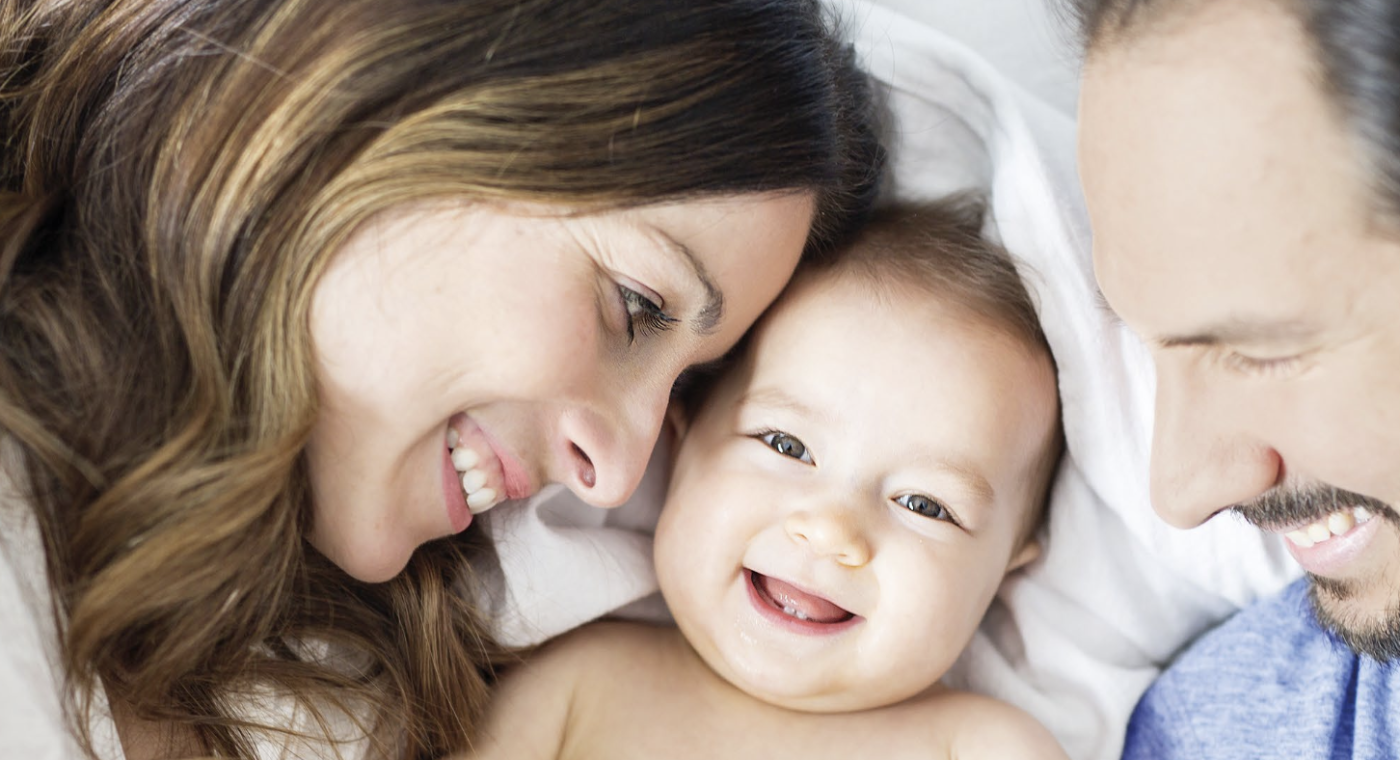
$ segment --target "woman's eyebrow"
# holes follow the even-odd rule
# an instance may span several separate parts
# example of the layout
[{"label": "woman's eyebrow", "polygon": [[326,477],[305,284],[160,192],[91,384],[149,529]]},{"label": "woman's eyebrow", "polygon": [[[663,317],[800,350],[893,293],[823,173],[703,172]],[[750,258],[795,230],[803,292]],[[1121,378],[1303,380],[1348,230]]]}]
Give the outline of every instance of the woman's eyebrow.
[{"label": "woman's eyebrow", "polygon": [[666,248],[672,255],[686,261],[695,277],[706,293],[705,301],[699,310],[692,328],[697,334],[706,335],[712,333],[724,316],[724,295],[710,278],[703,264],[690,248],[659,227],[653,227]]}]

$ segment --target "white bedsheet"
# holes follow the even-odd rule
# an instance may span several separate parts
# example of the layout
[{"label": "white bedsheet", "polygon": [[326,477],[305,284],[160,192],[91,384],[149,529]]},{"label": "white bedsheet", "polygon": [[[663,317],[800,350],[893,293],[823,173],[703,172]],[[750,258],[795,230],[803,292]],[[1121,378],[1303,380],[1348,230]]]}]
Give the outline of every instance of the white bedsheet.
[{"label": "white bedsheet", "polygon": [[[969,648],[949,675],[948,682],[1003,698],[1029,711],[1053,731],[1073,758],[1105,760],[1119,756],[1125,723],[1138,696],[1165,663],[1190,639],[1248,602],[1281,588],[1299,572],[1278,541],[1227,517],[1187,533],[1159,523],[1148,506],[1146,480],[1153,377],[1143,348],[1099,309],[1091,271],[1090,240],[1074,168],[1072,61],[1055,44],[1039,0],[1000,0],[982,3],[953,0],[835,0],[867,69],[887,89],[893,116],[894,193],[903,197],[929,197],[972,186],[989,193],[995,233],[1023,263],[1058,365],[1068,450],[1053,491],[1046,553],[1022,575],[1007,582]],[[556,487],[525,503],[496,508],[485,519],[499,546],[499,573],[487,598],[503,641],[530,644],[614,610],[654,619],[666,615],[654,594],[649,532],[660,505],[665,474],[655,465],[635,497],[617,511],[592,510]],[[940,23],[957,37],[937,31],[919,19]],[[919,20],[900,15],[887,5],[918,13]]]}]

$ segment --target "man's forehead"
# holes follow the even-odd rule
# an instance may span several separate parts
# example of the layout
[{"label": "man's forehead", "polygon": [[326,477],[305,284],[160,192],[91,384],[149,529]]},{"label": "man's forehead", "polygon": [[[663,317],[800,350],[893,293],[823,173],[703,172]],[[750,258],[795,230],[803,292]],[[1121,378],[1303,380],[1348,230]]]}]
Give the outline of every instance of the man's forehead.
[{"label": "man's forehead", "polygon": [[1110,53],[1098,57],[1087,71],[1082,95],[1081,172],[1095,237],[1095,267],[1108,302],[1131,323],[1145,311],[1166,330],[1188,336],[1200,331],[1203,321],[1238,326],[1259,319],[1289,319],[1276,301],[1300,297],[1345,273],[1336,265],[1358,250],[1369,226],[1368,186],[1341,122],[1314,80],[1309,56],[1287,17],[1278,12],[1261,27],[1230,28],[1240,20],[1230,15],[1216,20],[1213,28],[1180,31],[1195,37],[1156,41],[1154,54]]}]

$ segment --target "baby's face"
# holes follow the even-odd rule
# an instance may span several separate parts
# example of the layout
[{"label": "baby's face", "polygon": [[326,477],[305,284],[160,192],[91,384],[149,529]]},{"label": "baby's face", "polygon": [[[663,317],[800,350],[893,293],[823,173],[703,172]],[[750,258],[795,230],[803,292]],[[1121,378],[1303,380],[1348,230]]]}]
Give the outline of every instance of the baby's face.
[{"label": "baby's face", "polygon": [[797,282],[760,325],[744,360],[721,381],[683,435],[656,541],[656,564],[663,592],[681,630],[712,669],[751,695],[780,706],[813,711],[848,711],[895,703],[924,691],[937,682],[966,646],[1008,569],[1029,556],[1017,542],[1033,497],[1032,473],[1057,414],[1053,375],[1047,360],[927,295],[882,297],[848,275],[825,274]]}]

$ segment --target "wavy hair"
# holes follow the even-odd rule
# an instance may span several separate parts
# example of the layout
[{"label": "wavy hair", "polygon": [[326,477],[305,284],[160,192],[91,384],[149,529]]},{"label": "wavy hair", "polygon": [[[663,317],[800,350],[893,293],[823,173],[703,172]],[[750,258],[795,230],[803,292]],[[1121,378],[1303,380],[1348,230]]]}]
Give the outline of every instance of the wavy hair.
[{"label": "wavy hair", "polygon": [[[868,85],[816,0],[42,0],[0,4],[0,434],[19,450],[27,496],[40,523],[60,628],[74,730],[91,752],[87,718],[98,679],[113,702],[142,718],[186,727],[215,755],[253,756],[257,737],[289,729],[245,722],[239,697],[271,687],[318,717],[333,709],[367,717],[361,727],[383,757],[424,758],[468,747],[501,654],[459,587],[474,583],[466,557],[489,548],[475,531],[421,547],[401,575],[383,585],[355,582],[308,546],[310,492],[301,456],[318,407],[308,323],[311,293],[329,258],[361,222],[384,209],[429,198],[520,199],[604,208],[741,192],[807,191],[817,199],[809,252],[828,251],[864,217],[877,191],[883,162]],[[308,654],[308,641],[356,654],[339,664]]]}]

